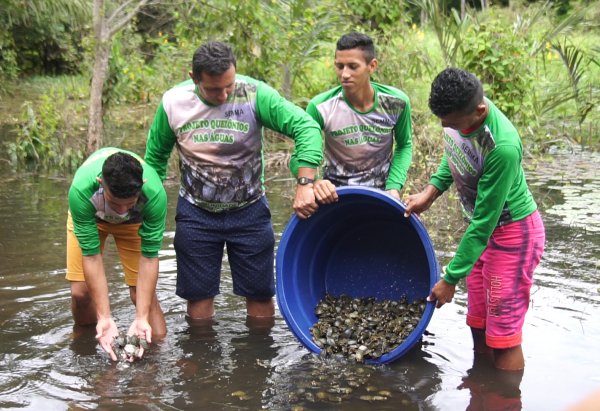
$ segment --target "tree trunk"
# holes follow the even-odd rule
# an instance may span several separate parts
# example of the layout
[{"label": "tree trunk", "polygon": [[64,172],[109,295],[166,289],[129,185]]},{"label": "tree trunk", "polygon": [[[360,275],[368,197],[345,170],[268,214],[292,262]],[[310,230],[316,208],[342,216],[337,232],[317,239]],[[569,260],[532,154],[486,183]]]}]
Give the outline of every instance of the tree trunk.
[{"label": "tree trunk", "polygon": [[89,112],[89,118],[87,140],[87,149],[88,155],[102,146],[103,126],[103,105],[102,101],[104,86],[109,70],[109,62],[112,40],[115,34],[124,28],[135,16],[140,9],[147,4],[151,4],[150,0],[137,0],[137,4],[129,0],[119,1],[112,5],[117,7],[108,18],[107,16],[103,0],[93,0],[93,25],[95,40],[95,59],[92,78]]},{"label": "tree trunk", "polygon": [[460,12],[461,20],[464,20],[466,15],[466,0],[461,0],[460,5]]},{"label": "tree trunk", "polygon": [[103,104],[102,100],[104,85],[108,75],[108,71],[110,51],[110,42],[106,41],[98,40],[95,51],[95,60],[92,79],[89,112],[89,117],[87,141],[87,149],[88,155],[101,147],[103,143],[102,139],[103,133]]},{"label": "tree trunk", "polygon": [[93,25],[95,40],[95,58],[92,76],[89,110],[87,141],[87,153],[88,155],[102,146],[103,120],[102,98],[104,83],[108,74],[108,62],[110,49],[110,45],[106,23],[104,0],[94,0],[93,7]]}]

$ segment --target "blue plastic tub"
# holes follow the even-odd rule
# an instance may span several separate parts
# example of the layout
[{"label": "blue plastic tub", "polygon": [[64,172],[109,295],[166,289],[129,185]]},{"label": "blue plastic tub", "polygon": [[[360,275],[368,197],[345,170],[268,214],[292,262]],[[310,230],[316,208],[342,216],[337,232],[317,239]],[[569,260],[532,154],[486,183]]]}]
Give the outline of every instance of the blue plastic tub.
[{"label": "blue plastic tub", "polygon": [[[314,312],[317,303],[328,293],[336,296],[347,295],[355,298],[374,297],[378,300],[390,299],[397,300],[406,295],[409,300],[425,298],[439,278],[438,266],[431,241],[424,226],[416,216],[404,217],[405,207],[402,203],[379,190],[363,187],[341,187],[337,189],[339,200],[336,204],[322,205],[317,212],[307,220],[301,220],[295,214],[287,224],[280,241],[276,259],[276,284],[277,300],[281,314],[293,333],[306,348],[315,353],[322,351],[313,341],[310,329],[318,320]],[[433,314],[435,303],[428,303],[420,321],[411,334],[394,350],[376,359],[367,359],[368,364],[382,364],[391,362],[399,358],[420,340]]]}]

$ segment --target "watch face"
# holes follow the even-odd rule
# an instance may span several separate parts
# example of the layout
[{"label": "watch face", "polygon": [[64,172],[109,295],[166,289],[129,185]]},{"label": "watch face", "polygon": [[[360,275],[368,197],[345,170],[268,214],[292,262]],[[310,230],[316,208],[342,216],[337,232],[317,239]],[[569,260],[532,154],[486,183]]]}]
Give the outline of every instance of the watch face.
[{"label": "watch face", "polygon": [[300,177],[297,179],[297,183],[301,185],[306,185],[312,183],[313,183],[314,180],[307,177]]}]

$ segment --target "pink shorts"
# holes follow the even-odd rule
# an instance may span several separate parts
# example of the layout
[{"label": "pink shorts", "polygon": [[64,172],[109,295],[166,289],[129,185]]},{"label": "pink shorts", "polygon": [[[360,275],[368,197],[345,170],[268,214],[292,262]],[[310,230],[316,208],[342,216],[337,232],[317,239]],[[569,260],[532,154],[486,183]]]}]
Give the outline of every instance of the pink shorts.
[{"label": "pink shorts", "polygon": [[522,328],[530,300],[530,290],[533,283],[533,273],[540,260],[544,249],[545,232],[540,213],[536,211],[525,219],[495,228],[486,248],[476,263],[466,281],[468,293],[468,304],[467,323],[470,327],[486,330],[486,344],[492,348],[502,349],[518,346],[522,341]]}]

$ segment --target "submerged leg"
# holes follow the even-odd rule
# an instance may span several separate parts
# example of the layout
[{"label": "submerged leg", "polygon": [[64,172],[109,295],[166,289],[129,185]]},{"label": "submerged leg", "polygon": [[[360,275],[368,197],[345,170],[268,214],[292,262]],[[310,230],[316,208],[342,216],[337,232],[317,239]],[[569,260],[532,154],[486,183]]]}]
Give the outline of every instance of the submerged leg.
[{"label": "submerged leg", "polygon": [[74,321],[76,325],[92,325],[97,323],[96,309],[95,305],[91,298],[87,285],[84,281],[70,281],[71,291],[71,308]]},{"label": "submerged leg", "polygon": [[[148,316],[148,322],[152,328],[152,336],[160,338],[165,336],[167,332],[166,323],[163,312],[158,301],[156,293],[154,293],[150,307],[150,310]],[[129,286],[130,293],[130,297],[134,305],[136,305],[137,292],[137,288],[133,286]]]},{"label": "submerged leg", "polygon": [[512,371],[524,370],[524,357],[521,345],[513,347],[504,349],[494,349],[494,363],[495,367],[501,370]]},{"label": "submerged leg", "polygon": [[477,354],[488,354],[491,358],[493,351],[486,343],[485,330],[471,327],[471,331],[473,339],[474,347],[474,352]]},{"label": "submerged leg", "polygon": [[272,298],[267,300],[262,299],[262,300],[246,298],[246,302],[247,312],[248,316],[253,317],[273,317],[275,313],[274,307],[274,303]]},{"label": "submerged leg", "polygon": [[214,297],[210,297],[205,299],[193,301],[188,301],[187,306],[187,313],[191,320],[208,319],[213,318],[215,313],[214,308]]}]

